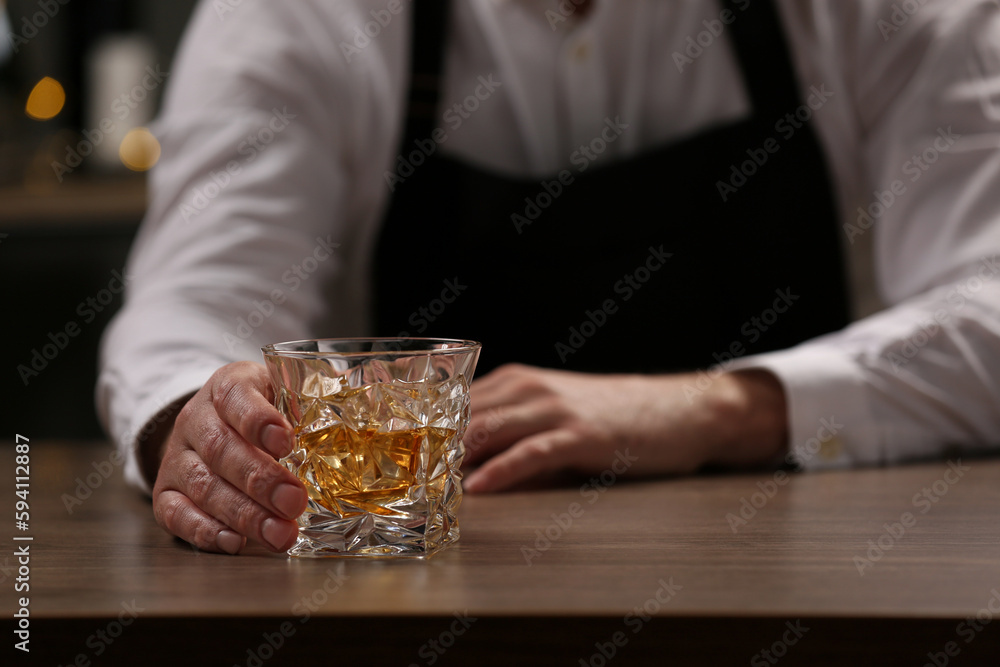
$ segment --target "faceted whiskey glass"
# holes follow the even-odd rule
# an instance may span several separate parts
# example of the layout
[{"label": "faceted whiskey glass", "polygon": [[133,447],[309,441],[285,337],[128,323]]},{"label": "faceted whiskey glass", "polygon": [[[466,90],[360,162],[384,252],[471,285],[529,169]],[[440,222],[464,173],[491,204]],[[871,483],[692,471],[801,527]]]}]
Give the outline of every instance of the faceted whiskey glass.
[{"label": "faceted whiskey glass", "polygon": [[262,351],[275,392],[275,404],[295,429],[295,442],[292,452],[280,461],[305,484],[309,497],[307,508],[298,519],[299,537],[288,554],[301,557],[342,556],[428,557],[459,538],[457,514],[462,497],[460,465],[465,451],[462,441],[469,419],[469,388],[481,347],[476,341],[406,338],[310,339],[263,346]]}]

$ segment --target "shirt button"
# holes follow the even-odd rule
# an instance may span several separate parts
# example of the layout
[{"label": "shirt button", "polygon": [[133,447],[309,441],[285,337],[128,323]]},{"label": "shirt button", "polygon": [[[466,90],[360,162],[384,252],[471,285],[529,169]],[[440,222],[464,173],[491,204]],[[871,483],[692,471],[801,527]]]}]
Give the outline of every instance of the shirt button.
[{"label": "shirt button", "polygon": [[581,62],[587,59],[590,53],[590,46],[589,42],[585,40],[581,40],[574,46],[572,53],[574,59]]}]

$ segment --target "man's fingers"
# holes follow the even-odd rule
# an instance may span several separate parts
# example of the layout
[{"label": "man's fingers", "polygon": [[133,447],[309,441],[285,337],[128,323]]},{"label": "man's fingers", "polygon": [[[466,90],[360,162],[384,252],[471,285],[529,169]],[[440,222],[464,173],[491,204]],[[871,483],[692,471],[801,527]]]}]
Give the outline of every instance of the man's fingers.
[{"label": "man's fingers", "polygon": [[246,441],[268,452],[275,458],[279,458],[291,452],[293,435],[292,429],[281,414],[273,405],[273,392],[264,366],[250,362],[229,364],[214,375],[208,384],[211,402],[220,418],[235,430]]},{"label": "man's fingers", "polygon": [[205,551],[234,554],[238,553],[246,543],[245,538],[229,529],[229,527],[203,512],[186,496],[175,490],[166,490],[156,495],[154,502],[154,515],[159,525],[167,531]]},{"label": "man's fingers", "polygon": [[516,375],[522,370],[527,367],[516,364],[507,364],[496,368],[490,372],[475,379],[471,386],[471,391],[484,390],[489,390],[499,385],[507,383],[512,375]]},{"label": "man's fingers", "polygon": [[471,493],[486,493],[504,490],[531,479],[539,474],[565,467],[564,452],[575,444],[579,438],[574,433],[564,430],[553,430],[544,432],[527,438],[499,454],[485,463],[466,478],[464,488]]},{"label": "man's fingers", "polygon": [[295,476],[266,453],[250,445],[234,430],[217,419],[210,419],[200,423],[188,445],[196,456],[174,462],[174,470],[182,470],[184,474],[175,475],[175,486],[185,490],[200,507],[205,508],[203,500],[220,490],[219,482],[227,482],[267,510],[285,519],[295,519],[307,506],[307,494],[301,483]]},{"label": "man's fingers", "polygon": [[473,410],[485,411],[516,403],[524,402],[542,395],[551,394],[551,390],[544,384],[543,375],[551,372],[515,364],[510,364],[500,367],[483,377],[474,381],[470,387],[470,394]]},{"label": "man's fingers", "polygon": [[286,551],[295,541],[299,530],[293,520],[307,507],[307,495],[301,482],[274,459],[289,453],[292,443],[292,428],[271,403],[273,395],[265,368],[259,364],[242,362],[227,365],[215,373],[207,384],[181,409],[169,438],[154,490],[154,510],[161,527],[203,549],[235,553],[244,547],[246,538],[254,539],[276,551]]},{"label": "man's fingers", "polygon": [[[210,470],[194,451],[188,450],[179,454],[171,467],[178,473],[173,480],[165,480],[165,483],[174,482],[170,488],[178,490],[191,500],[199,510],[221,522],[241,535],[247,536],[278,551],[286,550],[294,542],[298,526],[290,519],[298,516],[304,508],[304,503],[299,507],[299,498],[295,497],[296,508],[291,512],[275,512],[254,500],[235,486]],[[248,451],[256,452],[265,458],[265,463],[270,466],[281,467],[256,450],[244,445]],[[304,493],[301,489],[295,488],[296,493]]]},{"label": "man's fingers", "polygon": [[466,447],[466,457],[464,463],[474,465],[507,448],[522,439],[543,431],[547,431],[557,426],[566,415],[558,402],[553,399],[505,406],[484,412],[478,410],[473,413],[464,440]]}]

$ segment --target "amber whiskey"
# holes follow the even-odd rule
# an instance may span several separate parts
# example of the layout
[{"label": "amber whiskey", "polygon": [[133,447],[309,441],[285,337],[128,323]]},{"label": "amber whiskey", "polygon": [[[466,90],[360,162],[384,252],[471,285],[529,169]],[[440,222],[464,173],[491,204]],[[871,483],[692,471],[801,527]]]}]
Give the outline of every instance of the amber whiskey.
[{"label": "amber whiskey", "polygon": [[[425,494],[430,501],[444,492],[436,487],[447,477],[433,473],[444,464],[448,445],[457,433],[451,429],[424,427],[410,430],[386,431],[371,429],[352,430],[342,423],[321,430],[298,434],[296,457],[302,462],[295,472],[305,485],[312,500],[339,516],[346,517],[366,512],[379,515],[392,515],[398,513],[399,507],[412,503],[414,494]],[[443,480],[438,484],[428,487],[425,477]],[[421,466],[421,460],[426,460],[426,466]]]}]

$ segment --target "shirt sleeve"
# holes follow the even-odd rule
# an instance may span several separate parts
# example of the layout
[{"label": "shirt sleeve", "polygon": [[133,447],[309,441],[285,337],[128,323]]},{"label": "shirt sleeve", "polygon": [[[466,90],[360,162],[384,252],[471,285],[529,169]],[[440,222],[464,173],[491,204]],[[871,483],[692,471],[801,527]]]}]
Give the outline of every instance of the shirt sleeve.
[{"label": "shirt sleeve", "polygon": [[806,469],[889,463],[941,456],[950,451],[996,451],[1000,429],[1000,262],[1000,5],[987,2],[928,2],[918,13],[895,16],[889,2],[861,3],[872,11],[854,26],[854,35],[842,41],[858,47],[839,56],[852,87],[853,101],[863,135],[861,176],[867,199],[847,215],[843,228],[845,247],[873,233],[878,289],[888,308],[849,327],[788,350],[742,359],[729,369],[766,368],[782,381],[788,397],[791,459]]},{"label": "shirt sleeve", "polygon": [[286,3],[248,2],[219,13],[220,3],[202,2],[196,11],[171,74],[167,98],[154,130],[163,151],[150,179],[151,203],[128,260],[126,301],[103,338],[97,400],[103,423],[125,456],[125,479],[148,492],[151,487],[138,466],[137,450],[165,407],[198,390],[218,367],[237,360],[262,361],[261,344],[321,336],[359,335],[366,324],[365,295],[352,284],[368,255],[373,217],[380,213],[381,167],[390,162],[395,135],[372,129],[398,126],[398,79],[408,21],[400,17],[383,33],[378,49],[345,54],[336,43],[352,43],[348,28],[361,20],[365,2],[302,2]]}]

